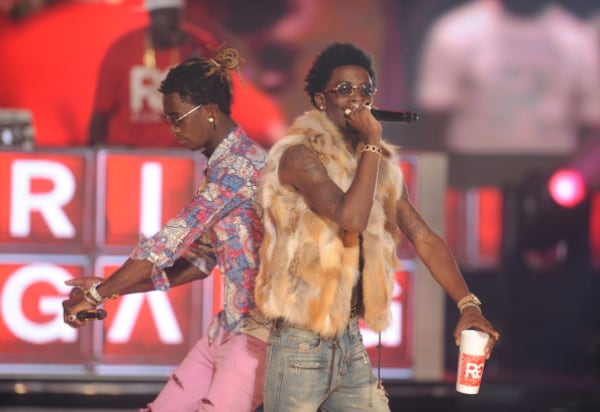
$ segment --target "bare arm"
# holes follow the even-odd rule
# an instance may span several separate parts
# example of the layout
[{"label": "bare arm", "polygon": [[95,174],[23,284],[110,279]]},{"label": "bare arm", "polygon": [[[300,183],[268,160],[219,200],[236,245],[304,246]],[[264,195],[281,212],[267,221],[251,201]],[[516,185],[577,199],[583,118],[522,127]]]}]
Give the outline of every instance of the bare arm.
[{"label": "bare arm", "polygon": [[[94,283],[98,281],[103,282],[96,288],[102,298],[114,295],[121,295],[151,291],[155,289],[150,275],[152,267],[152,263],[146,260],[138,260],[128,259],[121,267],[105,280],[99,278],[91,277],[70,280],[65,283],[76,288],[68,300],[63,301],[64,316],[65,322],[74,327],[82,326],[86,322],[74,321],[69,321],[68,316],[83,310],[94,309],[93,305],[84,299],[80,289],[87,289]],[[172,286],[178,286],[199,279],[203,279],[210,275],[198,269],[183,258],[178,258],[173,265],[165,270]]]},{"label": "bare arm", "polygon": [[[418,213],[410,201],[406,187],[398,204],[398,220],[400,229],[412,243],[418,256],[428,269],[432,275],[452,300],[456,303],[462,298],[469,294],[469,289],[462,275],[450,250],[444,241],[432,230]],[[457,346],[459,341],[460,332],[466,329],[475,328],[485,332],[492,336],[486,349],[488,358],[495,342],[499,338],[499,334],[492,325],[481,313],[476,307],[467,307],[463,311],[454,332],[454,336]]]},{"label": "bare arm", "polygon": [[[366,228],[373,200],[377,180],[379,161],[379,154],[371,152],[364,152],[359,161],[355,177],[348,190],[345,194],[328,175],[326,170],[315,152],[303,145],[297,145],[287,149],[282,156],[279,167],[279,177],[282,183],[294,187],[304,198],[307,204],[319,214],[337,223],[346,230],[352,232],[360,232]],[[363,140],[369,144],[379,146],[381,137],[381,126],[372,116],[369,110],[361,109],[350,116],[369,116],[372,121],[367,118],[362,122],[372,122],[363,126]],[[362,120],[358,117],[355,122]]]},{"label": "bare arm", "polygon": [[446,244],[427,224],[412,205],[405,187],[401,198],[398,203],[398,221],[401,230],[414,246],[417,254],[440,285],[456,303],[470,292],[459,270],[454,258]]},{"label": "bare arm", "polygon": [[[122,267],[98,287],[99,294],[103,297],[110,296],[116,294],[121,295],[135,293],[146,292],[154,290],[154,285],[150,276],[152,265],[149,261],[128,259]],[[192,281],[205,278],[211,275],[201,271],[186,260],[187,259],[180,258],[175,261],[174,265],[165,269],[167,275],[172,288]],[[125,275],[117,274],[122,268],[124,271],[126,266],[131,268],[135,271],[139,271],[142,276],[137,276],[138,282],[134,284],[123,282]]]}]

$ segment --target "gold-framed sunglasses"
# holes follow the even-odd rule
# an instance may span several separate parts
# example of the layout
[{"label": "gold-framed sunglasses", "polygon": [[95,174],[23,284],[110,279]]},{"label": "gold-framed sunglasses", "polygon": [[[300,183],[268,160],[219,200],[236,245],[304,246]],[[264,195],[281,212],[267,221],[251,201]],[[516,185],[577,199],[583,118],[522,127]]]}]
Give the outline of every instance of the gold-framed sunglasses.
[{"label": "gold-framed sunglasses", "polygon": [[175,115],[163,114],[161,116],[161,120],[168,126],[179,126],[182,120],[188,116],[192,113],[199,109],[203,106],[203,104],[199,104],[201,105],[196,106],[187,112],[182,115],[178,117],[173,116]]},{"label": "gold-framed sunglasses", "polygon": [[341,97],[348,97],[353,94],[354,90],[358,90],[360,94],[363,98],[368,98],[372,97],[376,94],[377,90],[374,86],[369,83],[364,83],[357,85],[353,85],[352,83],[345,81],[346,82],[341,82],[332,88],[327,90],[323,91],[323,93],[335,93]]}]

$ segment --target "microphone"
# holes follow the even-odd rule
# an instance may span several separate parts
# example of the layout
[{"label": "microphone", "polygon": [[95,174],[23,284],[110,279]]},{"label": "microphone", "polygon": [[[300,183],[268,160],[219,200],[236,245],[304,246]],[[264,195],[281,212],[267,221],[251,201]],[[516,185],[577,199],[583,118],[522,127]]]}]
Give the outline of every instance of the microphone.
[{"label": "microphone", "polygon": [[371,112],[376,119],[381,121],[400,122],[410,122],[418,120],[419,118],[418,114],[408,111],[404,112],[400,111],[395,111],[372,108]]},{"label": "microphone", "polygon": [[104,319],[107,315],[106,311],[102,309],[95,309],[93,310],[89,310],[79,311],[76,315],[77,320],[81,321],[88,320],[100,320]]}]

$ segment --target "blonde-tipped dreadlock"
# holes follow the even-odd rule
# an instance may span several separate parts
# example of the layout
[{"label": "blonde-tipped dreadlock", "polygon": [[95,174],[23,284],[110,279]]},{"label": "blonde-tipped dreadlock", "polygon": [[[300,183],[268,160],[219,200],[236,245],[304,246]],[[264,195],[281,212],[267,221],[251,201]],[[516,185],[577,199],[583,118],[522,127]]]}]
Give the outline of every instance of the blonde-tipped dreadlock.
[{"label": "blonde-tipped dreadlock", "polygon": [[241,63],[245,61],[244,60],[236,49],[228,47],[225,47],[225,43],[222,43],[215,52],[209,45],[208,48],[212,51],[212,56],[206,59],[211,64],[211,68],[207,71],[206,75],[211,76],[219,70],[220,72],[220,76],[230,84],[230,90],[233,92],[231,88],[232,82],[230,71],[237,71],[241,81],[242,78],[240,68]]}]

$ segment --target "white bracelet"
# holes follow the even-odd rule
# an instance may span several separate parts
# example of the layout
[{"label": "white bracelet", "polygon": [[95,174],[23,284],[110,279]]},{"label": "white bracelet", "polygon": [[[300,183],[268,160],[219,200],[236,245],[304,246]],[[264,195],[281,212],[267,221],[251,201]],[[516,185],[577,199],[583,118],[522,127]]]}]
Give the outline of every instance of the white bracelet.
[{"label": "white bracelet", "polygon": [[83,293],[83,298],[89,303],[94,306],[98,306],[100,303],[101,302],[97,302],[91,295],[88,290],[84,290]]},{"label": "white bracelet", "polygon": [[86,294],[93,300],[97,302],[95,305],[99,305],[107,299],[101,297],[97,290],[97,286],[102,282],[98,281],[93,284],[85,291],[84,295],[85,298]]}]

